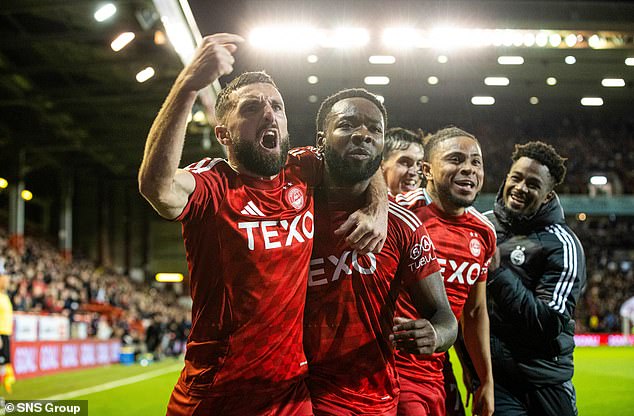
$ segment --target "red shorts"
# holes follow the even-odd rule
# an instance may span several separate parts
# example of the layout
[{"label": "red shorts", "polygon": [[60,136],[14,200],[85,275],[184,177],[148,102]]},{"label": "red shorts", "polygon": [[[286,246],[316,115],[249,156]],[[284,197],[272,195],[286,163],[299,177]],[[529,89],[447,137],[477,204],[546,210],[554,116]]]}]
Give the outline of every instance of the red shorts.
[{"label": "red shorts", "polygon": [[424,383],[419,382],[415,383],[401,377],[400,382],[401,390],[398,407],[398,416],[445,416],[445,393],[443,380],[429,380]]},{"label": "red shorts", "polygon": [[[315,400],[313,403],[313,408],[315,416],[354,416],[369,413],[361,412],[353,406],[350,408],[323,400]],[[395,405],[390,409],[381,411],[379,410],[375,410],[370,414],[377,416],[397,416],[397,407]]]},{"label": "red shorts", "polygon": [[258,394],[254,392],[239,396],[193,397],[187,394],[181,385],[177,383],[170,398],[167,409],[166,416],[201,416],[228,415],[243,416],[247,415],[260,416],[313,416],[309,392],[303,380],[283,391],[277,392],[270,392]]}]

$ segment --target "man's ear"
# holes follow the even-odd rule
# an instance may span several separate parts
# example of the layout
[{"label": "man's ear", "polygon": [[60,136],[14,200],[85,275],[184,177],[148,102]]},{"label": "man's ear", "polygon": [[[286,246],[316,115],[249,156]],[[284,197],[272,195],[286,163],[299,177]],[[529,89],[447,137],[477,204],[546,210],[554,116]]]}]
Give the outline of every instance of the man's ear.
[{"label": "man's ear", "polygon": [[318,131],[316,135],[316,140],[317,148],[319,149],[323,149],[325,145],[325,135],[323,131]]},{"label": "man's ear", "polygon": [[549,202],[554,198],[556,194],[554,190],[551,190],[546,196],[545,201],[544,199],[544,204]]},{"label": "man's ear", "polygon": [[215,126],[214,130],[216,138],[221,145],[227,146],[231,144],[232,144],[231,136],[229,130],[223,125],[218,125],[220,126]]},{"label": "man's ear", "polygon": [[427,181],[429,181],[433,179],[431,171],[431,164],[428,162],[423,162],[422,167],[422,172]]}]

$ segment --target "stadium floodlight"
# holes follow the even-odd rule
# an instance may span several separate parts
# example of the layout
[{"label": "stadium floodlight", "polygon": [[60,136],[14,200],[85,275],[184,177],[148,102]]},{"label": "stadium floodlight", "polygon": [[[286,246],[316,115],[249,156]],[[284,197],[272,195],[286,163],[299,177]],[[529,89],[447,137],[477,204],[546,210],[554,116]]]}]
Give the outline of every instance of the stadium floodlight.
[{"label": "stadium floodlight", "polygon": [[307,80],[309,84],[317,84],[319,81],[318,77],[315,75],[312,75],[308,76]]},{"label": "stadium floodlight", "polygon": [[316,95],[309,95],[308,97],[308,101],[311,103],[316,103],[318,100],[318,96]]},{"label": "stadium floodlight", "polygon": [[98,9],[94,14],[94,19],[98,22],[102,22],[108,19],[114,15],[116,13],[117,9],[115,5],[111,3],[107,3]]},{"label": "stadium floodlight", "polygon": [[536,36],[535,42],[538,47],[544,47],[548,44],[549,36],[546,32],[539,32]]},{"label": "stadium floodlight", "polygon": [[421,99],[419,99],[422,104],[427,104],[429,101],[429,97],[424,95],[419,98]]},{"label": "stadium floodlight", "polygon": [[437,57],[437,61],[441,64],[446,64],[448,61],[448,57],[445,55],[440,55]]},{"label": "stadium floodlight", "polygon": [[625,59],[625,64],[628,66],[634,66],[634,57],[629,57]]},{"label": "stadium floodlight", "polygon": [[375,95],[378,101],[381,101],[379,102],[384,103],[385,101],[385,100],[384,96],[380,95]]},{"label": "stadium floodlight", "polygon": [[608,180],[606,176],[602,175],[595,175],[590,178],[590,183],[593,185],[599,186],[606,185],[608,182]]},{"label": "stadium floodlight", "polygon": [[568,47],[573,47],[576,45],[577,41],[577,35],[573,34],[566,35],[565,42]]},{"label": "stadium floodlight", "polygon": [[546,80],[547,85],[551,86],[555,86],[557,83],[558,82],[556,78],[554,77],[548,77]]},{"label": "stadium floodlight", "polygon": [[383,45],[393,48],[409,48],[421,46],[422,41],[420,31],[416,29],[408,27],[397,27],[393,28],[387,28],[383,31],[382,38]]},{"label": "stadium floodlight", "polygon": [[307,56],[307,62],[310,63],[317,63],[319,61],[319,57],[317,55],[313,54]]},{"label": "stadium floodlight", "polygon": [[588,45],[592,48],[600,48],[605,45],[605,40],[599,37],[598,35],[594,34],[588,39]]},{"label": "stadium floodlight", "polygon": [[496,102],[495,101],[494,97],[490,96],[473,96],[471,99],[471,103],[474,105],[492,105]]},{"label": "stadium floodlight", "polygon": [[249,34],[248,38],[251,45],[257,48],[270,50],[301,51],[315,47],[319,43],[320,35],[319,31],[311,27],[303,26],[276,26],[274,27],[259,27],[252,30]]},{"label": "stadium floodlight", "polygon": [[140,71],[136,74],[136,78],[137,82],[142,83],[146,81],[155,75],[155,70],[151,67],[147,67]]},{"label": "stadium floodlight", "polygon": [[132,32],[124,32],[117,36],[111,43],[111,49],[116,52],[120,51],[121,50],[127,45],[135,38],[135,34]]},{"label": "stadium floodlight", "polygon": [[360,28],[343,27],[328,31],[321,31],[318,44],[325,48],[336,48],[340,49],[360,47],[365,46],[369,41],[370,37],[369,33],[366,29]]},{"label": "stadium floodlight", "polygon": [[536,40],[536,36],[532,33],[528,32],[530,33],[525,33],[523,37],[523,42],[524,46],[528,47],[532,47],[535,44]]},{"label": "stadium floodlight", "polygon": [[182,282],[184,278],[183,274],[179,273],[158,273],[155,275],[155,279],[157,282],[166,283],[175,283]]},{"label": "stadium floodlight", "polygon": [[552,47],[559,47],[559,46],[561,43],[562,39],[560,34],[556,33],[552,33],[549,37],[549,42]]},{"label": "stadium floodlight", "polygon": [[25,189],[21,191],[21,195],[20,195],[23,200],[28,201],[32,200],[33,196],[32,192],[28,190]]},{"label": "stadium floodlight", "polygon": [[564,60],[566,64],[571,65],[575,64],[576,62],[576,58],[574,56],[570,55],[568,56],[566,56]]},{"label": "stadium floodlight", "polygon": [[498,59],[498,63],[502,65],[522,65],[524,62],[524,58],[521,56],[499,56]]},{"label": "stadium floodlight", "polygon": [[427,79],[428,84],[433,85],[437,85],[439,82],[439,78],[435,76],[429,76]]},{"label": "stadium floodlight", "polygon": [[539,102],[539,98],[535,96],[533,96],[529,98],[529,103],[533,105],[537,105]]},{"label": "stadium floodlight", "polygon": [[505,77],[486,77],[484,80],[485,85],[492,86],[508,86],[510,82],[509,78]]},{"label": "stadium floodlight", "polygon": [[4,178],[0,177],[0,189],[4,189],[8,187],[8,181]]},{"label": "stadium floodlight", "polygon": [[367,85],[385,85],[389,84],[390,80],[389,77],[385,76],[366,76],[364,79],[364,83]]},{"label": "stadium floodlight", "polygon": [[394,56],[388,55],[373,55],[369,57],[369,63],[374,64],[393,64],[396,62],[396,58]]},{"label": "stadium floodlight", "polygon": [[583,97],[580,102],[584,106],[602,106],[604,103],[602,98],[598,97]]},{"label": "stadium floodlight", "polygon": [[601,83],[603,87],[625,87],[625,83],[624,79],[620,78],[604,78]]}]

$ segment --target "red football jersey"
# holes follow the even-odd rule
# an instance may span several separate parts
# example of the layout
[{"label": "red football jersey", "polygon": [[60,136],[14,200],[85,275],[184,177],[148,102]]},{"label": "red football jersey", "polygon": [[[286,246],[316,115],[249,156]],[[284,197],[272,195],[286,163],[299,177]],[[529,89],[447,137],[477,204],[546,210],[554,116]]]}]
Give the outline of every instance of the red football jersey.
[{"label": "red football jersey", "polygon": [[439,270],[431,242],[424,227],[414,214],[392,202],[389,203],[388,232],[386,243],[379,254],[362,255],[350,250],[343,238],[332,233],[351,213],[317,198],[316,207],[316,233],[310,269],[304,326],[304,344],[309,363],[309,377],[307,381],[316,414],[374,414],[396,408],[399,391],[393,349],[387,337],[392,333],[395,304],[399,291]]},{"label": "red football jersey", "polygon": [[303,158],[302,151],[293,151],[281,173],[274,180],[263,180],[236,173],[224,159],[205,159],[186,168],[195,178],[196,186],[184,210],[177,220],[181,221],[188,263],[192,300],[192,326],[187,345],[184,368],[179,381],[189,394],[208,396],[219,395],[236,395],[284,388],[285,382],[294,382],[308,374],[302,345],[303,331],[302,322],[304,310],[307,278],[314,231],[312,185],[321,179],[321,164],[314,158]]},{"label": "red football jersey", "polygon": [[[473,207],[466,208],[464,214],[459,216],[449,216],[437,207],[423,188],[395,197],[397,203],[410,209],[421,219],[431,236],[441,269],[449,302],[457,320],[462,314],[463,308],[473,283],[486,281],[489,263],[496,249],[496,236],[493,224]],[[416,381],[428,378],[442,379],[442,362],[444,353],[435,354],[427,358],[406,354],[397,354],[397,366],[400,376]],[[406,292],[399,298],[397,315],[413,318],[418,316]]]}]

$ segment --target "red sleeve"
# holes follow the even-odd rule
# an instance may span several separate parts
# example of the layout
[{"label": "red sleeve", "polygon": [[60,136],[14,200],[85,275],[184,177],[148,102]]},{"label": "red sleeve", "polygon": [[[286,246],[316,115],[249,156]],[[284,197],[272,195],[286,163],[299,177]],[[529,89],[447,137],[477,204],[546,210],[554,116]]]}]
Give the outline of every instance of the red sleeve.
[{"label": "red sleeve", "polygon": [[298,176],[310,186],[317,186],[321,184],[323,177],[324,162],[323,157],[319,151],[314,147],[310,146],[293,148],[289,151],[287,161],[287,166],[297,168]]},{"label": "red sleeve", "polygon": [[496,248],[496,234],[491,230],[487,230],[487,240],[488,246],[486,249],[485,260],[479,277],[477,281],[482,282],[486,281],[488,277],[488,269],[492,258],[495,252]]},{"label": "red sleeve", "polygon": [[436,272],[440,271],[440,267],[437,261],[432,241],[425,226],[422,224],[413,232],[407,234],[409,234],[403,247],[402,258],[406,260],[401,269],[401,278],[404,288],[427,277]]},{"label": "red sleeve", "polygon": [[227,176],[222,171],[222,167],[227,166],[224,159],[214,159],[206,158],[198,162],[190,165],[184,169],[191,173],[195,180],[195,188],[190,196],[186,205],[182,212],[174,221],[188,222],[202,219],[206,213],[215,214],[219,205],[223,198],[227,187]]}]

